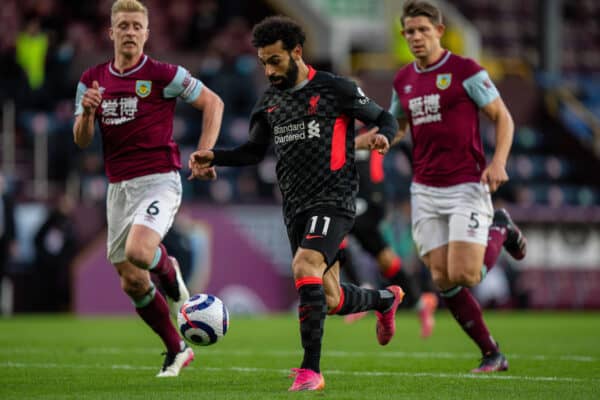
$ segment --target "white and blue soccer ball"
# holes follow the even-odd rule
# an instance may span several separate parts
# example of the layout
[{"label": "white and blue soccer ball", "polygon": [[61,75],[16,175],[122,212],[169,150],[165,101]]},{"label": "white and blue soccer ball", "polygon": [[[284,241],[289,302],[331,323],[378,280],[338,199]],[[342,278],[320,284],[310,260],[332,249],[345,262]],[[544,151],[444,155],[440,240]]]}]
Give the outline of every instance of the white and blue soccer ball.
[{"label": "white and blue soccer ball", "polygon": [[196,294],[188,299],[182,306],[179,311],[177,319],[179,329],[184,338],[191,343],[204,346],[211,345],[215,343],[223,337],[227,332],[229,324],[229,313],[224,303],[216,296],[208,294]]}]

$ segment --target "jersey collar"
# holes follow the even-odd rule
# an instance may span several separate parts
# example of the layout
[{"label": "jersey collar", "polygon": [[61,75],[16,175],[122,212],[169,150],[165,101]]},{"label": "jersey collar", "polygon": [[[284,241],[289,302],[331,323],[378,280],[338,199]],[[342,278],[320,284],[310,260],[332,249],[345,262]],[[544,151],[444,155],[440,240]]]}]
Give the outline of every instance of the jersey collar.
[{"label": "jersey collar", "polygon": [[304,87],[313,79],[317,72],[312,66],[308,65],[308,74],[307,79],[304,80],[292,88],[288,89],[290,92],[294,92],[303,88]]},{"label": "jersey collar", "polygon": [[118,72],[113,66],[114,62],[114,59],[111,61],[108,67],[110,73],[118,77],[125,77],[130,75],[133,74],[138,71],[144,66],[147,61],[148,57],[147,55],[143,54],[139,61],[133,66],[127,69],[122,73]]},{"label": "jersey collar", "polygon": [[315,76],[317,71],[312,67],[313,66],[308,65],[309,72],[308,73],[308,80],[311,81],[314,77]]},{"label": "jersey collar", "polygon": [[423,69],[419,69],[416,62],[417,61],[413,62],[413,66],[416,73],[423,73],[432,71],[439,68],[440,67],[447,62],[451,54],[450,50],[446,50],[444,54],[440,57],[440,59]]}]

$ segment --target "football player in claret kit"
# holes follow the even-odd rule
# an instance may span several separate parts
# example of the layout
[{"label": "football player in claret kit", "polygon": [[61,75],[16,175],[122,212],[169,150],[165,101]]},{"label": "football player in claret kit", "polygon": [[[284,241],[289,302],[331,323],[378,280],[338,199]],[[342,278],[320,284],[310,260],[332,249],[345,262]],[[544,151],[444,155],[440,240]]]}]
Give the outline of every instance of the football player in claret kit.
[{"label": "football player in claret kit", "polygon": [[355,199],[358,188],[358,179],[354,161],[354,118],[380,127],[366,142],[368,147],[387,152],[390,142],[397,130],[397,123],[390,114],[368,98],[352,80],[317,70],[305,64],[302,58],[305,35],[301,27],[288,17],[269,17],[253,28],[253,44],[258,50],[258,57],[271,84],[253,110],[248,141],[236,149],[202,151],[196,154],[194,167],[203,170],[213,165],[241,166],[259,163],[272,143],[277,159],[276,173],[283,198],[283,212],[293,256],[292,269],[299,298],[298,315],[304,357],[300,366],[292,370],[295,379],[289,391],[322,390],[325,384],[320,368],[321,345],[326,314],[343,315],[373,309],[377,316],[377,337],[380,344],[386,345],[395,333],[395,312],[404,295],[400,286],[392,286],[382,290],[366,290],[350,284],[340,284],[338,254],[340,244],[352,226],[355,213]]},{"label": "football player in claret kit", "polygon": [[[522,259],[526,252],[526,240],[505,209],[493,211],[490,194],[508,179],[505,167],[512,143],[514,126],[511,115],[485,70],[474,61],[452,54],[439,43],[445,29],[439,9],[427,2],[410,0],[404,3],[402,18],[403,34],[416,61],[400,69],[393,82],[391,113],[399,120],[399,138],[410,128],[413,147],[413,181],[411,185],[412,232],[420,256],[431,272],[432,278],[454,318],[481,350],[482,358],[480,365],[471,372],[491,372],[508,370],[508,362],[489,332],[483,318],[480,306],[467,288],[478,284],[495,264],[503,246],[514,259]],[[479,114],[480,110],[493,122],[496,134],[495,152],[487,166],[479,129]]]},{"label": "football player in claret kit", "polygon": [[[182,368],[193,360],[195,354],[182,340],[169,315],[176,316],[179,308],[189,296],[175,258],[169,256],[161,241],[171,226],[181,202],[182,190],[179,172],[181,166],[179,149],[172,137],[176,99],[180,98],[203,112],[202,132],[198,145],[199,149],[212,148],[217,140],[222,120],[223,104],[220,98],[182,67],[159,62],[144,54],[143,49],[149,34],[147,8],[137,0],[117,0],[112,4],[110,37],[114,44],[114,59],[86,70],[81,77],[77,90],[75,120],[73,130],[75,143],[83,148],[92,142],[96,120],[99,125],[102,138],[105,169],[109,182],[107,197],[108,258],[119,274],[122,288],[131,299],[137,312],[147,325],[159,335],[166,347],[166,357],[157,377],[177,376]],[[203,179],[215,179],[215,170],[210,168],[202,170],[196,168],[192,177]],[[150,278],[150,273],[156,274],[171,304],[170,308],[161,293],[156,290]]]}]

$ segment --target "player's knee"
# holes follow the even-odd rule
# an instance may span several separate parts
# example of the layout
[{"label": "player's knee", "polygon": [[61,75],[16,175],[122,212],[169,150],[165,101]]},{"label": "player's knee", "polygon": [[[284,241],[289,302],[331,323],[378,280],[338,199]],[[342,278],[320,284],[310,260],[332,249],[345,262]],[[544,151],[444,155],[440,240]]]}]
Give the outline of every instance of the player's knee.
[{"label": "player's knee", "polygon": [[310,253],[304,252],[300,252],[296,254],[292,263],[292,268],[293,274],[295,279],[311,276],[322,276],[323,271],[320,270],[322,261]]},{"label": "player's knee", "polygon": [[445,290],[454,286],[452,282],[445,276],[437,275],[432,274],[432,279],[433,283],[437,289],[441,291]]},{"label": "player's knee", "polygon": [[445,266],[439,266],[431,265],[430,268],[431,278],[435,286],[439,290],[445,290],[454,286],[453,282],[449,279]]},{"label": "player's knee", "polygon": [[125,252],[125,256],[127,260],[138,267],[146,269],[149,267],[154,257],[154,253],[140,246],[130,245],[132,246],[126,246]]},{"label": "player's knee", "polygon": [[476,285],[480,282],[481,276],[480,271],[472,271],[468,269],[462,269],[458,270],[454,270],[449,273],[449,280],[456,285],[459,285],[467,287],[472,287]]},{"label": "player's knee", "polygon": [[315,276],[317,275],[313,272],[313,268],[311,264],[306,262],[300,261],[292,263],[292,269],[295,280],[296,279],[302,278],[310,276]]},{"label": "player's knee", "polygon": [[149,280],[138,274],[123,274],[121,277],[121,286],[123,291],[131,298],[135,300],[141,298],[147,294],[150,289],[151,285]]}]

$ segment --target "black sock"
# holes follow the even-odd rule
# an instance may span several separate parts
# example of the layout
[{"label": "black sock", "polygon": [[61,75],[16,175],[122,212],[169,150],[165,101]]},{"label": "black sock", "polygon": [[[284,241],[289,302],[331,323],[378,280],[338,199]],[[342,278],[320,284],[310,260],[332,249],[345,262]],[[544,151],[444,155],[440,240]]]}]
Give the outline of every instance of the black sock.
[{"label": "black sock", "polygon": [[392,306],[394,299],[394,295],[387,290],[382,290],[364,289],[348,283],[342,283],[341,286],[344,296],[344,302],[337,314],[340,315],[345,315],[370,310],[384,311],[388,309]]},{"label": "black sock", "polygon": [[388,279],[389,283],[391,284],[400,286],[403,290],[405,294],[402,304],[405,307],[411,308],[415,306],[419,300],[421,295],[421,291],[419,283],[416,278],[408,273],[404,269],[400,269],[396,274]]},{"label": "black sock", "polygon": [[299,301],[298,313],[300,324],[301,339],[304,350],[304,358],[302,362],[301,368],[310,369],[316,372],[320,372],[320,360],[322,339],[324,330],[324,324],[327,313],[327,307],[324,289],[322,284],[303,284],[298,289],[300,303]]}]

